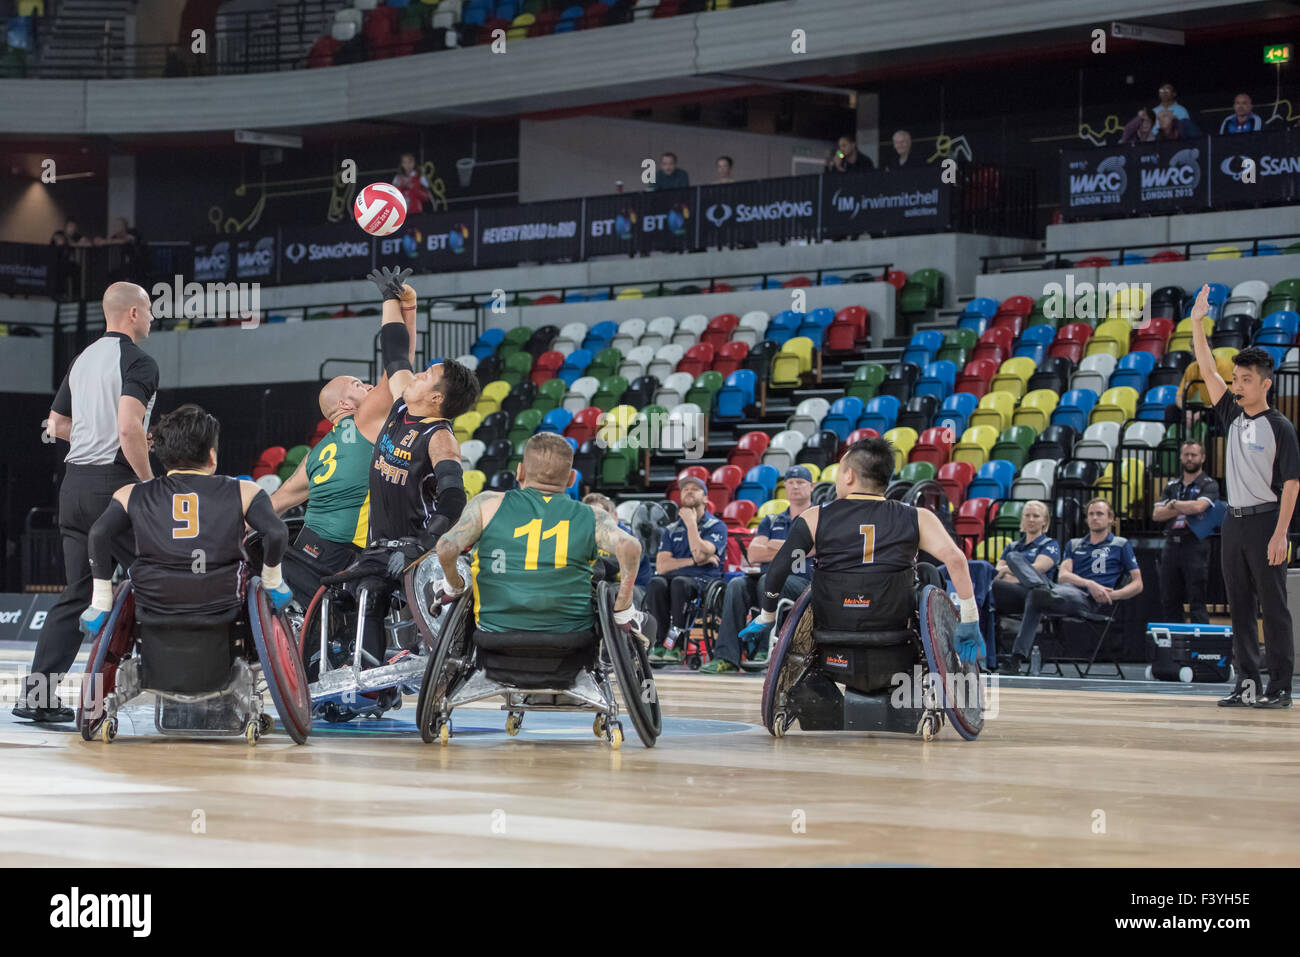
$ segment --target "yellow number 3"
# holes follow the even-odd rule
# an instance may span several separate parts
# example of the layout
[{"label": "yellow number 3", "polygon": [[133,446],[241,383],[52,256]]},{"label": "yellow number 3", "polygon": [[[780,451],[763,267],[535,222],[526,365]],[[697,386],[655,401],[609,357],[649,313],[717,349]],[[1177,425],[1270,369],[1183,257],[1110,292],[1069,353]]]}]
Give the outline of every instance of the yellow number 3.
[{"label": "yellow number 3", "polygon": [[190,539],[196,537],[199,532],[199,501],[196,493],[178,493],[173,495],[173,519],[182,525],[173,529],[173,539]]},{"label": "yellow number 3", "polygon": [[332,443],[322,448],[318,461],[327,466],[326,472],[313,477],[313,484],[321,484],[327,481],[333,474],[337,466],[337,462],[336,457],[337,449],[336,444]]}]

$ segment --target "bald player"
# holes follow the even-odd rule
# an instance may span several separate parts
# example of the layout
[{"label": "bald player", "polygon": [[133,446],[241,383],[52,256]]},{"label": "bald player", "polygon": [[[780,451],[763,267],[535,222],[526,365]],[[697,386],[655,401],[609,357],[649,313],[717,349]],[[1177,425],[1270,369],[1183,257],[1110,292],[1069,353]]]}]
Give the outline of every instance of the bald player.
[{"label": "bald player", "polygon": [[[306,501],[307,505],[302,531],[286,556],[285,577],[299,602],[305,606],[317,589],[321,574],[340,571],[348,566],[368,543],[369,519],[369,476],[375,441],[393,404],[386,370],[375,387],[353,376],[337,376],[320,389],[319,400],[321,414],[333,424],[331,429],[304,458],[291,477],[270,498],[277,515]],[[408,332],[407,363],[415,359],[415,303],[401,307],[401,319]]]}]

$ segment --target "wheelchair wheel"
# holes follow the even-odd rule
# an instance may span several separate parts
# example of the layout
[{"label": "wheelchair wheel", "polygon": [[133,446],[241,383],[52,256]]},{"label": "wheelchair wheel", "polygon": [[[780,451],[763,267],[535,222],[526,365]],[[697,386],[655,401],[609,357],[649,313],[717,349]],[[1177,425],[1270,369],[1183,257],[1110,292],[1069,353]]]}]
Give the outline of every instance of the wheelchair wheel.
[{"label": "wheelchair wheel", "polygon": [[918,606],[921,641],[930,671],[936,678],[935,684],[943,711],[959,735],[966,740],[974,740],[984,728],[984,697],[983,682],[977,664],[963,664],[958,659],[953,644],[953,636],[959,622],[958,612],[943,589],[927,584],[922,591]]},{"label": "wheelchair wheel", "polygon": [[248,614],[262,673],[286,731],[296,744],[304,744],[310,732],[312,709],[306,674],[303,668],[298,645],[282,615],[274,611],[259,578],[253,580],[248,589]]},{"label": "wheelchair wheel", "polygon": [[417,706],[417,721],[424,743],[433,743],[436,739],[445,744],[450,733],[448,726],[442,719],[441,709],[444,698],[467,666],[465,660],[470,650],[471,607],[472,601],[468,591],[442,612],[447,618],[440,631],[436,648],[428,655],[429,659],[420,688]]},{"label": "wheelchair wheel", "polygon": [[[107,696],[115,690],[116,675],[119,663],[131,650],[134,639],[134,597],[131,583],[127,581],[119,589],[111,612],[92,647],[82,686],[77,718],[77,725],[84,740],[93,742],[105,721],[105,705]],[[117,733],[115,721],[112,733]]]},{"label": "wheelchair wheel", "polygon": [[653,747],[662,730],[662,713],[647,653],[639,641],[627,638],[614,622],[613,609],[616,590],[612,583],[600,582],[597,587],[597,604],[603,638],[631,720],[645,748]]},{"label": "wheelchair wheel", "polygon": [[787,616],[771,656],[762,694],[761,714],[764,725],[774,737],[782,737],[794,721],[795,715],[788,710],[787,700],[790,691],[805,677],[816,661],[816,650],[812,637],[811,588],[807,588],[801,595]]}]

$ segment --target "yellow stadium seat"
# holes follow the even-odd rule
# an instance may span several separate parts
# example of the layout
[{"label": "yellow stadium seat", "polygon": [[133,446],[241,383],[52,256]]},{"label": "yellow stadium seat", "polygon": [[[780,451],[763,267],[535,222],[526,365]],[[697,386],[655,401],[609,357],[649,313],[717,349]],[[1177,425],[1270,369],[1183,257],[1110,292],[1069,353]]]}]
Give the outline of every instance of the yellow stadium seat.
[{"label": "yellow stadium seat", "polygon": [[501,404],[510,393],[511,387],[509,382],[502,380],[496,380],[483,387],[474,410],[484,417],[500,409]]},{"label": "yellow stadium seat", "polygon": [[486,482],[486,477],[484,473],[476,469],[471,469],[463,473],[463,482],[465,489],[465,493],[468,498],[472,498],[481,492]]},{"label": "yellow stadium seat", "polygon": [[1136,389],[1126,386],[1122,386],[1108,389],[1102,394],[1091,413],[1090,424],[1101,422],[1115,422],[1121,425],[1135,417],[1140,395]]},{"label": "yellow stadium seat", "polygon": [[1108,353],[1117,359],[1128,352],[1131,329],[1130,322],[1126,319],[1115,319],[1101,323],[1096,329],[1088,344],[1086,355]]},{"label": "yellow stadium seat", "polygon": [[951,461],[968,462],[977,468],[987,461],[990,452],[997,440],[999,430],[989,425],[973,425],[966,430],[953,450]]},{"label": "yellow stadium seat", "polygon": [[1230,245],[1218,246],[1206,256],[1206,260],[1220,260],[1227,259],[1242,258],[1242,252],[1240,248]]},{"label": "yellow stadium seat", "polygon": [[644,297],[644,293],[640,288],[634,287],[629,287],[619,291],[616,296],[616,300],[623,300],[640,299]]},{"label": "yellow stadium seat", "polygon": [[829,465],[821,472],[818,481],[823,482],[834,482],[838,471],[838,462]]},{"label": "yellow stadium seat", "polygon": [[[1202,379],[1198,363],[1194,361],[1187,367],[1179,387],[1184,406],[1190,403],[1198,403],[1205,406],[1212,405],[1208,390]],[[1231,355],[1226,354],[1230,351],[1235,355],[1236,350],[1229,347],[1214,350],[1217,371],[1227,384],[1231,382],[1234,366]]]},{"label": "yellow stadium seat", "polygon": [[507,33],[507,40],[523,39],[527,37],[528,30],[535,22],[535,16],[530,13],[523,13],[514,18]]},{"label": "yellow stadium seat", "polygon": [[894,473],[897,474],[907,462],[908,456],[918,440],[918,433],[910,427],[897,427],[886,432],[882,437],[894,446]]},{"label": "yellow stadium seat", "polygon": [[1059,397],[1055,391],[1050,389],[1037,389],[1025,395],[1013,416],[1013,426],[1025,425],[1032,428],[1040,434],[1049,424],[1051,415],[1059,401]]},{"label": "yellow stadium seat", "polygon": [[772,360],[770,376],[771,385],[778,387],[796,387],[802,384],[803,375],[812,372],[813,341],[807,337],[794,337],[786,342],[779,353]]},{"label": "yellow stadium seat", "polygon": [[612,446],[621,442],[628,433],[637,414],[636,408],[630,405],[620,405],[611,408],[605,415],[596,435]]},{"label": "yellow stadium seat", "polygon": [[1121,461],[1121,482],[1123,490],[1120,496],[1121,501],[1117,501],[1114,483],[1114,462],[1107,464],[1101,477],[1094,486],[1095,493],[1109,501],[1117,514],[1127,518],[1139,518],[1146,507],[1142,500],[1145,477],[1145,465],[1139,458],[1128,457]]},{"label": "yellow stadium seat", "polygon": [[998,371],[993,378],[989,387],[989,392],[1006,392],[1018,399],[1024,394],[1028,380],[1036,370],[1036,365],[1033,359],[1026,357],[1014,357],[1003,362]]},{"label": "yellow stadium seat", "polygon": [[1117,291],[1115,296],[1108,302],[1106,320],[1113,320],[1120,319],[1131,320],[1140,316],[1146,301],[1145,290],[1140,286],[1125,286]]},{"label": "yellow stadium seat", "polygon": [[789,501],[783,498],[773,498],[763,503],[759,508],[754,517],[754,522],[755,528],[760,521],[769,515],[781,513],[789,508]]},{"label": "yellow stadium seat", "polygon": [[968,426],[987,426],[993,428],[996,435],[1011,425],[1017,397],[1007,392],[990,392],[982,397],[977,407],[972,413],[968,422]]},{"label": "yellow stadium seat", "polygon": [[975,559],[986,561],[995,564],[1000,560],[1001,556],[1007,545],[1011,544],[1016,540],[1007,536],[998,535],[986,538],[977,544],[975,550]]},{"label": "yellow stadium seat", "polygon": [[453,430],[458,442],[463,443],[469,441],[481,424],[483,416],[476,411],[472,410],[457,417],[453,422]]}]

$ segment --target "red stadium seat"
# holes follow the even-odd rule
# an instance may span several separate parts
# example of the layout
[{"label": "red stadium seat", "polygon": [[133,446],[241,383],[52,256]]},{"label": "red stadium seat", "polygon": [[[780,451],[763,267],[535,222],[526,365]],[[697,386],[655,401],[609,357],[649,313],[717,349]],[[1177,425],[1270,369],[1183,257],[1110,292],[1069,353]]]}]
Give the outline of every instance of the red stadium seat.
[{"label": "red stadium seat", "polygon": [[687,372],[695,379],[702,373],[709,370],[713,363],[715,355],[714,345],[701,342],[690,347],[676,367],[676,372]]},{"label": "red stadium seat", "polygon": [[966,366],[962,373],[957,378],[954,391],[959,392],[967,392],[982,398],[987,392],[992,379],[996,375],[1001,362],[990,359],[973,359]]},{"label": "red stadium seat", "polygon": [[1015,335],[1010,328],[1003,326],[992,326],[981,335],[971,356],[971,360],[989,360],[994,361],[1000,365],[1011,353]]},{"label": "red stadium seat", "polygon": [[319,68],[333,66],[335,57],[342,45],[339,41],[327,34],[318,38],[307,55],[307,68]]},{"label": "red stadium seat", "polygon": [[1032,312],[1034,304],[1032,297],[1021,295],[1009,297],[999,304],[994,318],[1004,315],[1015,315],[1026,317]]},{"label": "red stadium seat", "polygon": [[535,16],[534,23],[528,28],[527,36],[532,37],[548,35],[554,33],[556,25],[561,17],[558,9],[549,8],[539,11]]},{"label": "red stadium seat", "polygon": [[753,502],[746,499],[740,499],[729,502],[724,508],[722,515],[723,521],[728,527],[729,532],[734,529],[741,530],[747,530],[748,524],[753,518],[757,512],[758,506]]},{"label": "red stadium seat", "polygon": [[314,447],[319,442],[333,429],[333,423],[328,419],[322,418],[317,424],[306,444],[310,447]]},{"label": "red stadium seat", "polygon": [[901,290],[906,283],[908,278],[907,273],[900,270],[890,270],[887,275],[886,280],[890,284],[894,285],[897,290]]},{"label": "red stadium seat", "polygon": [[538,357],[530,374],[531,379],[534,384],[539,385],[557,376],[565,361],[565,355],[557,351],[549,351],[543,353]]},{"label": "red stadium seat", "polygon": [[1110,266],[1111,262],[1107,257],[1101,256],[1090,256],[1075,262],[1073,266],[1087,268],[1102,268]]},{"label": "red stadium seat", "polygon": [[958,506],[954,522],[954,529],[957,534],[966,538],[972,538],[977,542],[984,538],[986,522],[992,519],[995,514],[994,507],[996,503],[990,498],[975,498],[964,501]]},{"label": "red stadium seat", "polygon": [[722,282],[715,282],[710,285],[710,288],[703,291],[706,293],[718,293],[733,292],[734,288],[729,284]]},{"label": "red stadium seat", "polygon": [[554,304],[562,303],[562,299],[558,296],[551,294],[546,294],[533,300],[533,305]]},{"label": "red stadium seat", "polygon": [[796,276],[782,283],[782,288],[795,288],[812,286],[812,282],[810,278],[805,276]]},{"label": "red stadium seat", "polygon": [[1143,351],[1153,354],[1157,359],[1164,355],[1170,337],[1174,328],[1173,320],[1165,317],[1154,317],[1146,324],[1134,330],[1133,336],[1130,342],[1130,352]]},{"label": "red stadium seat", "polygon": [[993,319],[991,328],[998,329],[1005,328],[1011,332],[1013,340],[1018,338],[1023,331],[1027,320],[1027,316],[1009,313],[998,313]]},{"label": "red stadium seat", "polygon": [[846,321],[852,324],[856,329],[855,336],[858,341],[864,340],[868,337],[870,326],[870,318],[867,309],[862,306],[848,306],[843,308],[836,313],[834,322]]},{"label": "red stadium seat", "polygon": [[709,322],[707,327],[701,337],[701,342],[709,344],[717,349],[729,340],[733,331],[739,322],[739,316],[731,313],[726,313],[713,317]]},{"label": "red stadium seat", "polygon": [[950,428],[932,428],[923,431],[909,454],[908,462],[929,462],[938,469],[947,463],[951,453],[954,437]]},{"label": "red stadium seat", "polygon": [[973,464],[966,462],[949,462],[939,467],[936,478],[944,490],[954,507],[960,506],[964,502],[966,489],[974,478],[975,468]]},{"label": "red stadium seat", "polygon": [[599,418],[603,415],[602,410],[596,407],[587,407],[575,414],[568,427],[563,431],[565,436],[575,439],[579,445],[595,437],[598,427]]},{"label": "red stadium seat", "polygon": [[734,497],[736,489],[743,479],[744,473],[738,466],[729,464],[718,467],[709,478],[708,492],[711,500],[724,507],[730,503]]},{"label": "red stadium seat", "polygon": [[746,471],[760,464],[762,455],[767,449],[770,442],[770,437],[766,432],[758,431],[751,431],[740,436],[736,446],[728,456],[728,464],[735,465]]},{"label": "red stadium seat", "polygon": [[742,367],[749,350],[748,343],[737,341],[724,342],[718,349],[715,360],[712,365],[712,369],[722,374],[724,378]]},{"label": "red stadium seat", "polygon": [[844,442],[846,451],[848,446],[868,438],[879,438],[880,436],[876,430],[868,428],[859,428],[850,432]]},{"label": "red stadium seat", "polygon": [[1186,256],[1182,253],[1176,250],[1169,249],[1167,250],[1162,250],[1154,254],[1149,258],[1148,262],[1153,263],[1178,262],[1186,260]]}]

